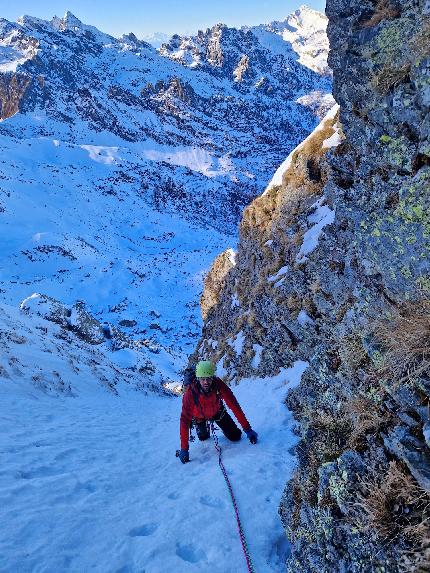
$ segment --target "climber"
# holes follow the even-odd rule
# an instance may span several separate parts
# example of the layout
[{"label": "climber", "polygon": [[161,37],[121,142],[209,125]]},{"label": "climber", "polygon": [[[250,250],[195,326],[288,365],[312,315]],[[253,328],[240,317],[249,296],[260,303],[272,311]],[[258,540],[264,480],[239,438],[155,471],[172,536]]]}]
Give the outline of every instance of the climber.
[{"label": "climber", "polygon": [[182,409],[180,420],[180,429],[181,449],[176,453],[182,463],[189,463],[189,434],[191,426],[194,422],[198,438],[202,441],[208,439],[210,435],[208,422],[215,422],[230,441],[238,441],[241,437],[241,431],[237,426],[226,409],[223,400],[232,411],[252,444],[256,444],[258,435],[251,427],[231,389],[219,378],[215,377],[215,367],[210,361],[200,361],[197,365],[195,371],[195,378],[189,383],[183,396]]}]

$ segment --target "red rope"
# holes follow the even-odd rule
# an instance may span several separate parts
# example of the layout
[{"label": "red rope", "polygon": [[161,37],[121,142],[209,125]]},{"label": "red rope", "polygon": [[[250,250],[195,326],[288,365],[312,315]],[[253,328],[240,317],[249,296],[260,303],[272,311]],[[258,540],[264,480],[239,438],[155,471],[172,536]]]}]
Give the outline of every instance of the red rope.
[{"label": "red rope", "polygon": [[222,451],[219,445],[217,437],[215,431],[214,423],[210,421],[210,426],[212,433],[216,450],[218,451],[218,461],[228,487],[230,495],[232,500],[233,506],[235,511],[239,534],[249,573],[255,573],[255,571],[251,559],[244,532],[241,523],[238,508],[230,481],[228,477],[227,472],[221,458]]}]

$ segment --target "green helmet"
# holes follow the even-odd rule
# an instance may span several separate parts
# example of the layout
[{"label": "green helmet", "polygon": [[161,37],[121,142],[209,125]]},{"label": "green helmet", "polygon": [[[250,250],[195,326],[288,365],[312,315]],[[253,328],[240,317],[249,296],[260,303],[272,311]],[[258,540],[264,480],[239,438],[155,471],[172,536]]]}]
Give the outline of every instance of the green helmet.
[{"label": "green helmet", "polygon": [[199,361],[196,367],[196,377],[199,378],[206,378],[213,377],[215,373],[215,367],[213,363],[209,361]]}]

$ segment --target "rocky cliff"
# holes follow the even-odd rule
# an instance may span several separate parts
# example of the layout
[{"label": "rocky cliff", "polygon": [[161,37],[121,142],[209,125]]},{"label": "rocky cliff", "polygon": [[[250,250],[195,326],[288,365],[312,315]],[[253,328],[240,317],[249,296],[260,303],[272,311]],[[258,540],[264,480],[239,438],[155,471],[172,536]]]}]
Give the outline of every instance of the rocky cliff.
[{"label": "rocky cliff", "polygon": [[232,382],[244,377],[273,375],[299,358],[310,363],[298,387],[289,391],[286,402],[299,422],[298,467],[281,500],[280,515],[293,549],[287,564],[288,572],[332,572],[429,571],[430,562],[430,452],[429,448],[430,344],[430,238],[429,55],[430,5],[423,0],[386,1],[328,0],[326,9],[331,50],[329,59],[334,75],[334,95],[341,109],[334,108],[315,132],[289,156],[263,194],[246,209],[240,227],[240,241],[233,266],[227,256],[217,262],[209,276],[210,296],[204,297],[205,327],[196,354],[213,358]]}]

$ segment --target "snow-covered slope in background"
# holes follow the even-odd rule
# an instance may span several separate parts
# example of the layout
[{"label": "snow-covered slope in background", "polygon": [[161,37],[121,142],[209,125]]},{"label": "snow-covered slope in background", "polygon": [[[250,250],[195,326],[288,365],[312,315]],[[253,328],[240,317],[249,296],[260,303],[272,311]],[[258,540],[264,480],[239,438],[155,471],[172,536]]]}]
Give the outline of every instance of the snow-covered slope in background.
[{"label": "snow-covered slope in background", "polygon": [[[87,340],[81,338],[72,330],[44,318],[37,313],[34,307],[38,302],[27,301],[24,311],[2,304],[0,306],[0,348],[1,352],[0,375],[1,387],[4,393],[9,392],[17,397],[21,394],[26,395],[32,385],[31,394],[35,397],[45,394],[56,397],[103,396],[106,392],[115,395],[121,395],[126,388],[147,392],[147,390],[165,393],[161,385],[171,379],[172,371],[169,367],[170,360],[165,360],[165,369],[161,368],[162,360],[167,354],[165,349],[142,344],[119,345],[117,340],[106,340],[100,344],[89,344]],[[157,368],[153,364],[152,356],[157,356]]]},{"label": "snow-covered slope in background", "polygon": [[130,336],[146,339],[168,350],[172,367],[185,358],[195,342],[201,323],[197,304],[203,276],[216,254],[235,243],[236,226],[244,206],[263,190],[279,163],[316,124],[315,108],[326,106],[331,81],[299,64],[294,50],[276,33],[271,33],[274,47],[260,42],[255,34],[218,25],[188,42],[201,46],[199,65],[194,65],[194,48],[184,48],[180,58],[172,46],[182,42],[177,36],[158,53],[153,47],[130,34],[117,39],[81,22],[70,12],[49,22],[25,15],[15,24],[0,19],[0,208],[1,247],[0,301],[17,307],[23,299],[38,291],[70,305],[80,298],[97,318],[125,329]]},{"label": "snow-covered slope in background", "polygon": [[97,317],[118,326],[124,321],[129,321],[124,329],[130,334],[185,352],[192,347],[192,341],[199,331],[197,307],[202,274],[218,251],[228,243],[230,238],[214,229],[208,232],[177,214],[155,210],[128,181],[128,162],[139,154],[119,139],[116,146],[79,145],[49,138],[17,140],[0,136],[5,155],[0,161],[0,171],[6,175],[1,184],[7,207],[1,215],[2,252],[0,281],[2,300],[15,306],[34,292],[47,294],[69,305],[77,299],[83,300]]}]

